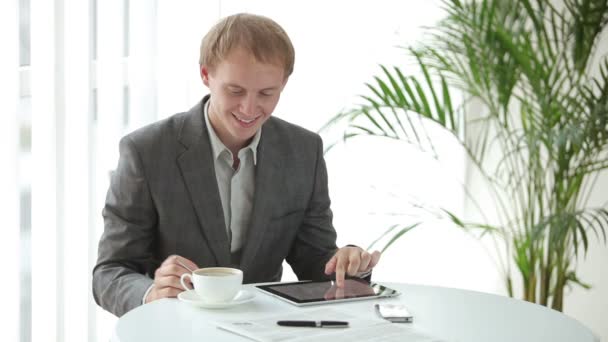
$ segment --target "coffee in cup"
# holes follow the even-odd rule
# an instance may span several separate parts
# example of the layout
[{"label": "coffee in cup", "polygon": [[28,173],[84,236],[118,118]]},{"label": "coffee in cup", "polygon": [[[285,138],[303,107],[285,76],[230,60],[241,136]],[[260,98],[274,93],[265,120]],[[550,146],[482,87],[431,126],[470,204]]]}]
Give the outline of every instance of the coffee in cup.
[{"label": "coffee in cup", "polygon": [[185,283],[185,278],[190,278],[196,292],[200,299],[209,303],[216,303],[229,302],[237,295],[240,290],[242,285],[243,275],[242,271],[238,269],[225,267],[209,267],[195,270],[192,274],[188,273],[183,274],[180,279],[181,284],[186,290],[190,290]]}]

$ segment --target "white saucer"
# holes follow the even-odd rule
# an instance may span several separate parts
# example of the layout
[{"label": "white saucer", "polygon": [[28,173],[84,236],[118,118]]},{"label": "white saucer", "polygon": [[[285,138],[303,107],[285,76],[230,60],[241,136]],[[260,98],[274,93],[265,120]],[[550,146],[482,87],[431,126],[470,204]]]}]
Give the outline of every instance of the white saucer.
[{"label": "white saucer", "polygon": [[255,297],[255,293],[245,290],[241,290],[235,297],[232,301],[219,303],[209,303],[201,300],[194,290],[188,290],[178,294],[178,299],[182,301],[190,304],[196,306],[204,308],[213,309],[220,309],[227,308],[245,303],[251,301]]}]

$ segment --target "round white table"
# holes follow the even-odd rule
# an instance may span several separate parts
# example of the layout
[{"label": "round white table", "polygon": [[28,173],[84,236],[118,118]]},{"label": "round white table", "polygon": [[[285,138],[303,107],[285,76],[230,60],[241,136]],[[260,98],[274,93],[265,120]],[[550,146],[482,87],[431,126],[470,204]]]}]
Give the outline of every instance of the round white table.
[{"label": "round white table", "polygon": [[[384,284],[402,292],[400,297],[332,304],[336,309],[349,311],[371,319],[378,319],[374,310],[374,303],[404,303],[414,318],[413,327],[434,337],[449,341],[488,342],[514,342],[540,341],[563,342],[599,342],[598,338],[587,328],[577,321],[563,314],[548,308],[512,298],[464,290],[427,286],[388,283]],[[260,315],[291,312],[295,310],[309,310],[320,306],[300,308],[260,292],[251,285],[245,285],[245,289],[254,292],[256,296],[251,302],[225,309],[202,309],[175,299],[163,299],[139,307],[129,312],[118,320],[112,340],[122,342],[139,341],[248,341],[248,339],[217,328],[213,323],[215,320],[250,319]]]}]

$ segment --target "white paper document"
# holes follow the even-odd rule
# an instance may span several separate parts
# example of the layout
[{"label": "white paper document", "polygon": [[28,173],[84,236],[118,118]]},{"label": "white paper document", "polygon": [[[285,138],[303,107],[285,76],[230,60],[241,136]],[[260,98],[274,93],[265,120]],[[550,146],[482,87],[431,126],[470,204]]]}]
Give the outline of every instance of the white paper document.
[{"label": "white paper document", "polygon": [[[349,313],[330,308],[323,308],[310,311],[300,311],[276,315],[264,316],[246,320],[216,321],[217,327],[259,342],[278,342],[287,341],[344,342],[361,341],[384,342],[402,341],[413,342],[441,342],[441,340],[434,338],[416,330],[411,324],[404,324],[392,323],[382,320],[364,319]],[[325,320],[349,321],[349,328],[322,328],[286,327],[277,325],[278,320],[309,320],[314,321]]]}]

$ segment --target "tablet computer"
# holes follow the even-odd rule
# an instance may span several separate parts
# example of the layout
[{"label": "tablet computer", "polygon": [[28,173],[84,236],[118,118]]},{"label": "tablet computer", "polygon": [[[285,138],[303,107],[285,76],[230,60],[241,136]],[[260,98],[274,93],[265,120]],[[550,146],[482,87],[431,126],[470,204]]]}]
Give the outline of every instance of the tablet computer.
[{"label": "tablet computer", "polygon": [[338,288],[333,281],[306,281],[266,284],[255,286],[261,291],[298,306],[303,306],[372,299],[387,297],[394,297],[400,295],[398,291],[376,283],[355,278],[345,279],[345,284],[344,288]]}]

